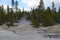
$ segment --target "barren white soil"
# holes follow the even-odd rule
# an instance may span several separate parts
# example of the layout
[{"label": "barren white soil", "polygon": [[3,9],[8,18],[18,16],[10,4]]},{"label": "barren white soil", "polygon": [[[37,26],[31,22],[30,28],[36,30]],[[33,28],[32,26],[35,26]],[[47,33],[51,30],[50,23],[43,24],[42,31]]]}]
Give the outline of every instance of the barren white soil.
[{"label": "barren white soil", "polygon": [[[60,40],[60,38],[49,38],[49,37],[46,37],[44,35],[47,35],[47,34],[49,35],[48,33],[45,33],[49,31],[49,32],[51,32],[51,30],[55,32],[57,32],[57,31],[54,31],[54,30],[59,29],[53,26],[53,27],[50,27],[50,28],[47,27],[45,28],[45,27],[40,27],[40,28],[32,28],[32,25],[30,25],[31,23],[30,21],[27,21],[27,20],[21,20],[20,23],[15,23],[17,25],[17,27],[10,27],[10,28],[7,28],[7,26],[3,25],[0,27],[0,40]],[[51,33],[52,36],[54,33]],[[50,31],[49,29],[51,29]],[[53,28],[54,30],[52,30]],[[47,30],[48,30],[48,31]]]}]

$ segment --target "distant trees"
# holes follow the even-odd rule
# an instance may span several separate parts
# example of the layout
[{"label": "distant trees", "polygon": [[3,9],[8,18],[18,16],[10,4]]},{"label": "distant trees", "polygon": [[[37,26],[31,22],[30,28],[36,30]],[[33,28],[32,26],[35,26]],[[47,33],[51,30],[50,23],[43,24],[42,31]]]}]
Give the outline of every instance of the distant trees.
[{"label": "distant trees", "polygon": [[[4,8],[3,4],[1,7],[0,5],[0,25],[5,24],[3,23],[7,22],[7,24],[12,25],[14,24],[14,22],[21,19],[21,17],[26,17],[27,20],[31,20],[32,23],[34,27],[38,28],[40,25],[41,24],[44,26],[50,26],[55,24],[56,23],[60,23],[60,6],[57,12],[57,10],[56,10],[54,2],[52,2],[52,9],[49,8],[51,7],[47,7],[47,9],[45,9],[43,0],[40,0],[39,5],[38,4],[37,8],[32,8],[31,11],[25,11],[23,7],[23,11],[22,12],[19,8],[18,10],[18,1],[13,2],[15,1],[13,0],[12,1],[12,8],[9,8],[9,6],[7,6],[7,14],[5,14]],[[14,10],[14,8],[15,8],[15,9]],[[17,19],[17,20],[16,21],[16,19]]]}]

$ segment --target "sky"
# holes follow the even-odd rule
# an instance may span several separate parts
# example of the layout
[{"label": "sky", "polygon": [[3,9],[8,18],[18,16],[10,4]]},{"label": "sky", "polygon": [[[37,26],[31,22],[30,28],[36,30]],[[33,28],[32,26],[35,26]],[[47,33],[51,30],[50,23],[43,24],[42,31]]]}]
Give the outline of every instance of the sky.
[{"label": "sky", "polygon": [[[35,9],[39,4],[40,0],[17,0],[18,1],[18,9],[19,7],[22,11],[23,7],[26,11],[30,11],[30,9],[34,7]],[[56,9],[58,9],[60,5],[60,0],[43,0],[45,5],[44,5],[46,9],[49,5],[50,8],[52,5],[52,1],[54,1]],[[5,10],[7,7],[8,4],[11,9],[11,0],[0,0],[0,5],[2,5],[3,3]],[[13,0],[15,1],[17,1],[15,0]]]}]

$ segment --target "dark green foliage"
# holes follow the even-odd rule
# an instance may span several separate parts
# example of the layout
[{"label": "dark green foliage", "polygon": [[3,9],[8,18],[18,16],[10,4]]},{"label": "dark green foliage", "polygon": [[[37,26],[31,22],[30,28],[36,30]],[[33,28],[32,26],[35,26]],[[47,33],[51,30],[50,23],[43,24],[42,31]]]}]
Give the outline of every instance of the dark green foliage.
[{"label": "dark green foliage", "polygon": [[8,20],[8,24],[13,25],[14,21],[14,14],[12,8],[11,10],[8,14],[7,16]]},{"label": "dark green foliage", "polygon": [[9,10],[9,6],[7,6],[7,11],[6,18],[6,22],[8,22],[8,18]]},{"label": "dark green foliage", "polygon": [[60,23],[60,8],[59,6],[58,13],[56,15],[56,19],[57,23]]},{"label": "dark green foliage", "polygon": [[4,9],[3,5],[1,6],[0,7],[0,25],[4,23],[5,23],[5,18]]},{"label": "dark green foliage", "polygon": [[31,15],[28,11],[26,14],[26,18],[27,20],[31,20]]},{"label": "dark green foliage", "polygon": [[51,13],[51,9],[48,7],[45,12],[43,21],[43,25],[46,26],[50,26],[55,24],[55,20],[53,14]]},{"label": "dark green foliage", "polygon": [[19,10],[16,15],[18,20],[20,20],[22,16],[23,15],[21,11]]},{"label": "dark green foliage", "polygon": [[34,9],[32,9],[32,10],[31,14],[32,12],[31,16],[31,20],[34,27],[37,28],[40,26],[38,21],[37,16]]}]

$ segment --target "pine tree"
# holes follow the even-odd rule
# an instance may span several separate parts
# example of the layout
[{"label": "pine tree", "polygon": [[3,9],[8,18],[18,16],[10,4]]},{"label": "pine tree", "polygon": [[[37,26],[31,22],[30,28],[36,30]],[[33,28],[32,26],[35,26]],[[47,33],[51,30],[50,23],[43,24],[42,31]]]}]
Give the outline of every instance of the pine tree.
[{"label": "pine tree", "polygon": [[30,13],[32,12],[27,12],[26,14],[26,18],[27,20],[31,20],[31,14]]},{"label": "pine tree", "polygon": [[41,23],[43,19],[44,10],[45,8],[44,9],[44,4],[43,0],[40,0],[38,8],[38,18]]},{"label": "pine tree", "polygon": [[33,8],[32,10],[31,14],[32,12],[31,17],[32,23],[35,28],[38,28],[39,26],[38,20],[36,16],[35,10]]},{"label": "pine tree", "polygon": [[7,15],[9,12],[9,6],[7,6]]},{"label": "pine tree", "polygon": [[15,3],[16,15],[15,14],[16,18],[16,21],[18,19],[17,15],[18,11],[17,13],[18,7],[18,1],[15,2]]},{"label": "pine tree", "polygon": [[52,13],[55,19],[56,22],[56,16],[57,14],[54,2],[52,2]]},{"label": "pine tree", "polygon": [[54,13],[55,7],[55,5],[53,1],[52,3],[52,13]]},{"label": "pine tree", "polygon": [[13,26],[14,24],[13,25],[14,21],[14,13],[12,8],[8,14],[8,23],[9,21],[8,26]]},{"label": "pine tree", "polygon": [[0,5],[0,26],[2,23],[2,18],[1,14],[2,14],[1,10],[2,10]]},{"label": "pine tree", "polygon": [[15,2],[16,10],[17,12],[18,6],[18,1]]},{"label": "pine tree", "polygon": [[12,8],[14,5],[14,0],[12,0]]},{"label": "pine tree", "polygon": [[2,4],[2,11],[1,9],[2,14],[1,12],[2,16],[1,14],[2,18],[2,23],[5,23],[5,17],[4,6]]},{"label": "pine tree", "polygon": [[58,12],[56,17],[57,21],[57,23],[60,23],[60,8],[59,6]]},{"label": "pine tree", "polygon": [[7,6],[7,10],[6,19],[7,25],[9,21],[8,20],[9,8],[8,4]]},{"label": "pine tree", "polygon": [[50,26],[55,24],[55,20],[50,8],[51,7],[48,7],[45,12],[44,17],[45,17],[43,21],[43,25],[46,26]]},{"label": "pine tree", "polygon": [[43,0],[40,0],[38,8],[40,9],[38,10],[43,10],[44,8],[44,4]]},{"label": "pine tree", "polygon": [[17,14],[17,19],[20,20],[22,16],[22,15],[20,8]]},{"label": "pine tree", "polygon": [[4,22],[5,24],[5,17],[4,10],[4,6],[2,6],[4,5],[0,6],[0,24],[1,26]]}]

